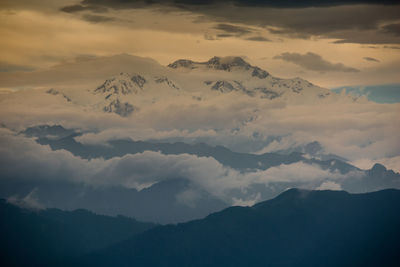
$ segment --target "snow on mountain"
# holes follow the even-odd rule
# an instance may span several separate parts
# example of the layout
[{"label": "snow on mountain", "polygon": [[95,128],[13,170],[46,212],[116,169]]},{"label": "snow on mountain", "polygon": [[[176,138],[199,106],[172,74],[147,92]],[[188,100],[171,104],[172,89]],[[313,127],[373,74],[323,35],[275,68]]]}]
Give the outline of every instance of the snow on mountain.
[{"label": "snow on mountain", "polygon": [[204,98],[213,93],[227,94],[233,92],[244,94],[249,97],[255,97],[263,99],[272,100],[278,98],[282,100],[291,100],[300,101],[322,99],[331,95],[329,90],[317,86],[301,78],[283,79],[272,76],[267,71],[251,65],[240,57],[214,57],[205,62],[195,62],[190,60],[182,59],[176,61],[168,65],[169,68],[175,71],[176,79],[187,88],[198,93]]},{"label": "snow on mountain", "polygon": [[113,94],[118,94],[120,93],[124,95],[133,93],[136,94],[143,90],[143,87],[146,82],[146,79],[140,75],[136,74],[135,75],[131,75],[127,73],[120,73],[120,75],[111,78],[105,81],[102,85],[95,89],[95,93],[100,93],[107,94],[107,98]]},{"label": "snow on mountain", "polygon": [[175,61],[167,66],[174,69],[186,68],[184,69],[208,69],[228,71],[228,72],[241,70],[242,71],[249,71],[251,74],[251,76],[263,79],[270,75],[269,73],[257,67],[251,65],[245,61],[240,57],[214,57],[209,60],[205,62],[195,62],[190,60],[182,59]]},{"label": "snow on mountain", "polygon": [[[125,117],[158,103],[169,105],[176,103],[190,103],[194,100],[202,103],[219,98],[255,98],[262,101],[282,101],[301,104],[342,99],[353,101],[350,96],[333,94],[327,89],[322,88],[300,78],[286,79],[275,77],[264,70],[247,62],[242,57],[214,57],[204,62],[197,62],[182,58],[164,67],[153,60],[127,55],[118,55],[116,56],[93,59],[82,62],[69,63],[46,70],[35,72],[23,77],[13,78],[9,81],[19,81],[16,86],[24,85],[20,82],[26,80],[36,81],[32,84],[42,89],[49,97],[53,97],[56,101],[78,106],[84,109],[89,109],[117,114]],[[40,77],[37,81],[31,77],[33,75]]]},{"label": "snow on mountain", "polygon": [[72,101],[69,97],[64,94],[53,88],[50,89],[45,92],[51,95],[61,95],[67,102],[71,102]]},{"label": "snow on mountain", "polygon": [[141,73],[140,71],[133,73],[122,72],[106,80],[93,91],[94,94],[101,95],[104,103],[100,105],[104,112],[113,112],[121,116],[128,116],[135,111],[139,110],[140,105],[164,101],[169,98],[178,96],[187,97],[201,101],[214,98],[218,94],[238,93],[248,97],[270,100],[279,99],[286,101],[299,102],[315,101],[317,99],[324,99],[332,96],[329,90],[316,86],[309,82],[300,78],[283,79],[272,76],[266,71],[251,65],[240,57],[213,57],[205,62],[197,62],[185,59],[181,59],[169,64],[167,68],[153,68],[152,72]]},{"label": "snow on mountain", "polygon": [[138,102],[144,98],[153,98],[152,101],[155,102],[155,95],[174,95],[173,91],[180,90],[179,86],[175,84],[175,82],[163,75],[157,75],[153,76],[134,73],[133,74],[122,72],[118,75],[116,75],[108,79],[101,85],[96,88],[93,92],[93,94],[102,96],[103,98],[101,106],[104,112],[115,113],[123,117],[127,117],[134,112],[140,109],[131,102]]},{"label": "snow on mountain", "polygon": [[103,111],[106,112],[110,113],[112,112],[117,114],[121,116],[122,117],[126,117],[133,113],[133,112],[138,109],[136,108],[131,104],[127,102],[121,103],[119,99],[118,98],[116,99],[111,101],[108,105],[104,106]]},{"label": "snow on mountain", "polygon": [[180,89],[174,82],[170,80],[166,77],[164,76],[160,76],[162,77],[156,77],[155,80],[156,83],[161,84],[163,83],[174,89],[180,90],[178,89]]}]

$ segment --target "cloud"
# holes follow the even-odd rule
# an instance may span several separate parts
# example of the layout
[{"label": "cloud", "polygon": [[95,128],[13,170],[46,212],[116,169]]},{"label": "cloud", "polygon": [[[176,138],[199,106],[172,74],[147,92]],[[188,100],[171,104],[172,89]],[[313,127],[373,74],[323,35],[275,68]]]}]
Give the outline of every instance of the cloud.
[{"label": "cloud", "polygon": [[396,0],[386,0],[382,1],[374,0],[355,0],[351,1],[339,0],[324,1],[322,2],[317,0],[299,1],[294,0],[274,1],[270,1],[256,0],[252,1],[238,0],[210,0],[206,1],[188,0],[155,0],[151,1],[123,0],[110,1],[98,0],[83,0],[81,4],[94,4],[107,6],[113,8],[136,8],[138,7],[159,4],[182,6],[188,5],[189,6],[203,6],[219,4],[224,4],[228,5],[231,4],[242,7],[245,6],[267,7],[280,8],[296,8],[319,7],[328,7],[345,5],[364,4],[394,5],[399,3]]},{"label": "cloud", "polygon": [[28,66],[21,65],[17,65],[2,61],[0,61],[0,72],[14,72],[21,71],[25,72],[29,71],[33,71],[35,68]]},{"label": "cloud", "polygon": [[396,36],[400,36],[400,23],[396,23],[394,24],[389,24],[382,27],[382,31],[387,33],[392,34]]},{"label": "cloud", "polygon": [[85,20],[94,23],[98,23],[114,21],[117,19],[111,17],[96,15],[85,14],[81,17]]},{"label": "cloud", "polygon": [[363,59],[367,61],[376,62],[380,62],[380,60],[370,57],[364,57]]},{"label": "cloud", "polygon": [[381,28],[382,22],[390,24],[400,19],[400,5],[384,6],[366,5],[362,6],[356,5],[327,7],[301,8],[295,9],[247,6],[228,6],[224,7],[224,12],[219,11],[222,9],[205,9],[197,8],[192,11],[207,15],[210,20],[224,21],[227,23],[239,23],[254,26],[260,26],[270,29],[271,33],[279,35],[289,38],[297,38],[306,39],[317,38],[338,39],[333,43],[354,43],[377,44],[393,44],[400,43],[399,35],[395,35],[395,29],[390,28],[386,30]]},{"label": "cloud", "polygon": [[[206,16],[208,20],[226,23],[239,23],[260,27],[277,27],[272,33],[285,35],[294,38],[311,38],[312,36],[322,38],[338,39],[336,43],[363,43],[378,44],[383,43],[387,44],[400,42],[399,35],[395,36],[397,31],[393,21],[400,20],[400,4],[395,1],[321,1],[206,1],[202,2],[194,1],[116,1],[86,0],[82,4],[105,6],[113,9],[147,8],[151,7],[161,10],[160,5],[166,8],[177,8]],[[392,26],[381,28],[382,22]]]},{"label": "cloud", "polygon": [[77,4],[78,5],[71,5],[62,7],[60,10],[61,11],[68,13],[72,13],[84,11],[92,11],[98,13],[102,13],[107,12],[108,9],[104,7],[98,6],[94,6],[88,5],[90,6],[85,6]]},{"label": "cloud", "polygon": [[[217,197],[231,203],[237,202],[238,197],[244,200],[254,199],[254,194],[247,195],[246,190],[255,184],[268,186],[274,183],[298,183],[311,186],[315,183],[319,184],[325,179],[335,180],[344,178],[344,176],[321,169],[317,166],[300,163],[278,166],[262,171],[243,173],[224,166],[212,158],[195,156],[186,154],[174,155],[164,155],[158,152],[145,152],[132,155],[128,154],[122,157],[116,157],[108,160],[100,159],[85,160],[74,156],[65,150],[53,151],[48,147],[37,144],[33,139],[22,137],[2,128],[0,132],[0,168],[2,175],[1,179],[17,179],[26,183],[30,182],[51,181],[65,181],[93,186],[121,186],[140,190],[159,182],[171,179],[182,178],[188,179],[195,185]],[[189,204],[196,201],[196,195],[192,192],[179,194],[178,199]],[[34,191],[23,200],[34,200]]]},{"label": "cloud", "polygon": [[388,169],[400,173],[400,156],[394,156],[396,157],[386,158],[374,158],[376,159],[361,158],[353,161],[350,163],[362,169],[370,169],[377,163],[379,163],[383,165]]},{"label": "cloud", "polygon": [[341,185],[337,183],[330,181],[326,181],[324,182],[323,182],[320,186],[315,189],[317,190],[342,190]]},{"label": "cloud", "polygon": [[320,55],[310,52],[305,54],[293,53],[286,52],[276,56],[275,55],[274,59],[281,59],[285,61],[290,62],[299,66],[305,69],[321,72],[360,72],[357,69],[343,65],[342,63],[332,63],[324,59]]},{"label": "cloud", "polygon": [[[309,38],[313,37],[334,39],[338,39],[337,43],[352,43],[391,44],[400,43],[400,39],[394,26],[388,26],[386,30],[382,25],[395,25],[400,18],[400,6],[398,1],[286,1],[246,1],[242,0],[222,1],[155,0],[151,1],[121,0],[113,1],[109,0],[85,0],[73,5],[70,1],[36,1],[3,1],[0,8],[16,10],[36,10],[46,12],[53,12],[57,10],[70,14],[83,12],[92,13],[110,13],[120,12],[126,14],[125,11],[149,10],[164,14],[175,11],[177,16],[182,17],[183,12],[198,16],[192,20],[197,20],[202,17],[203,22],[216,22],[226,24],[233,24],[238,23],[261,28],[276,27],[275,33],[294,38]],[[166,28],[161,24],[146,23],[147,27],[154,28]],[[176,31],[188,27],[180,25],[168,29],[168,31]],[[138,27],[131,23],[128,23],[130,27]]]},{"label": "cloud", "polygon": [[247,34],[252,33],[252,31],[250,28],[234,25],[221,23],[217,25],[213,28],[222,31],[223,31],[229,34],[233,34],[236,36],[241,36]]},{"label": "cloud", "polygon": [[400,49],[400,47],[398,46],[385,46],[382,48],[389,49],[397,49],[395,50]]},{"label": "cloud", "polygon": [[252,206],[258,202],[262,201],[261,194],[258,193],[253,196],[246,198],[248,199],[237,198],[233,198],[233,202],[232,205],[235,206]]},{"label": "cloud", "polygon": [[[220,38],[224,38],[235,37],[235,35],[231,34],[217,34],[216,37],[216,39]],[[211,37],[210,39],[204,38],[207,40],[213,40]]]},{"label": "cloud", "polygon": [[38,199],[37,192],[37,188],[35,188],[25,196],[24,197],[20,197],[16,195],[11,196],[7,198],[7,202],[11,203],[20,207],[25,208],[37,210],[43,209],[46,207],[40,203]]},{"label": "cloud", "polygon": [[205,38],[207,40],[217,40],[220,38],[229,38],[233,37],[240,38],[244,40],[255,41],[270,41],[270,40],[262,36],[256,36],[246,37],[253,33],[259,32],[259,30],[247,27],[224,23],[219,23],[209,31],[216,30],[223,33],[219,33],[215,34],[215,37],[211,35],[212,36],[206,35]]},{"label": "cloud", "polygon": [[108,141],[117,140],[129,139],[134,140],[147,140],[151,139],[158,140],[173,138],[177,138],[181,137],[186,140],[193,139],[208,138],[212,138],[217,136],[217,132],[213,129],[205,130],[200,129],[193,131],[173,129],[174,130],[156,130],[152,128],[142,129],[122,128],[114,127],[112,128],[103,130],[103,131],[96,133],[89,132],[75,138],[76,141],[85,144],[93,145],[100,144],[106,144]]},{"label": "cloud", "polygon": [[266,42],[270,42],[271,40],[262,36],[256,36],[247,38],[245,39],[251,41]]},{"label": "cloud", "polygon": [[[304,90],[304,95],[296,94],[292,97],[269,100],[252,97],[237,93],[215,94],[196,86],[196,81],[191,79],[185,84],[183,79],[179,81],[182,89],[190,88],[192,91],[177,95],[161,95],[150,93],[149,98],[132,96],[129,100],[135,105],[139,105],[141,111],[128,118],[122,118],[114,114],[107,114],[101,111],[102,98],[89,92],[103,82],[109,70],[103,72],[103,66],[117,72],[129,69],[138,73],[157,66],[142,58],[137,59],[138,64],[125,64],[132,57],[116,56],[122,60],[113,61],[109,57],[83,61],[77,63],[64,65],[47,72],[35,74],[26,78],[19,76],[6,76],[19,83],[25,80],[27,84],[17,84],[18,88],[32,84],[41,88],[1,94],[1,123],[12,129],[21,130],[32,125],[47,124],[61,124],[67,128],[79,128],[88,133],[76,140],[81,142],[99,144],[115,139],[130,138],[136,141],[160,140],[166,142],[207,143],[211,145],[222,145],[238,152],[270,152],[288,149],[292,146],[301,146],[317,140],[328,153],[332,153],[353,161],[361,157],[370,159],[391,158],[399,155],[399,144],[397,136],[399,121],[398,104],[378,104],[367,101],[365,96],[343,95],[324,90],[331,95],[323,99],[308,98],[307,94],[312,91]],[[363,92],[368,93],[368,97],[375,95],[375,91],[380,93],[374,99],[394,99],[398,102],[398,85],[393,85],[387,90],[380,85],[372,91],[366,86]],[[88,85],[87,81],[78,79],[80,72],[91,78],[93,68],[98,71],[94,78],[99,81]],[[191,92],[201,93],[202,101],[193,100]],[[45,92],[50,88],[55,88],[60,94],[50,95]],[[34,83],[41,76],[46,83]],[[70,81],[77,83],[78,87],[68,84],[64,85]],[[70,98],[72,102],[67,102],[61,94]],[[178,76],[174,77],[168,74],[169,79],[178,80]],[[72,76],[70,69],[78,73]],[[56,80],[59,75],[62,80]],[[6,83],[5,87],[12,86]]]}]

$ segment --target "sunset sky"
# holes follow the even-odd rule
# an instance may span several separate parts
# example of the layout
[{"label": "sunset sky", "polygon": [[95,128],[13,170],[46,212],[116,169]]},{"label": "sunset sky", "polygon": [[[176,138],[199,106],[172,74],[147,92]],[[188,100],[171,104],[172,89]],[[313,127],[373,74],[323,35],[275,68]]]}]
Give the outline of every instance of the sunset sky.
[{"label": "sunset sky", "polygon": [[56,0],[3,0],[0,4],[0,70],[3,74],[18,71],[28,72],[87,58],[125,53],[152,58],[165,66],[180,57],[204,62],[213,56],[242,56],[252,64],[260,67],[279,77],[290,78],[299,76],[323,87],[330,88],[345,86],[383,85],[400,83],[400,5],[398,1],[375,1],[371,0],[341,1],[268,1],[219,1],[157,0],[153,1],[103,0]]}]

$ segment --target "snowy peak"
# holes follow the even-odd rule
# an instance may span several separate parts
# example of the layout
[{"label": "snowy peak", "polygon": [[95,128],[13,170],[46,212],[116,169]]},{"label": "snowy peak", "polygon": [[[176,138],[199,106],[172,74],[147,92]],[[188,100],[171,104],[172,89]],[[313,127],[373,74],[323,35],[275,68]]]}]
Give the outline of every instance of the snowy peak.
[{"label": "snowy peak", "polygon": [[104,112],[112,113],[116,113],[122,117],[127,117],[138,109],[128,102],[121,102],[120,97],[131,94],[137,94],[141,92],[143,88],[147,81],[144,77],[138,74],[130,74],[122,72],[118,75],[106,80],[101,86],[97,87],[94,91],[95,95],[96,93],[103,94],[105,102],[103,108],[102,108]]},{"label": "snowy peak", "polygon": [[220,70],[230,71],[235,68],[247,70],[251,69],[251,65],[245,61],[240,57],[214,57],[207,61],[206,64],[209,68]]},{"label": "snowy peak", "polygon": [[222,93],[228,93],[234,91],[245,93],[247,95],[253,97],[257,96],[261,98],[264,98],[273,99],[281,96],[282,94],[275,91],[269,90],[269,89],[265,87],[261,87],[247,88],[242,84],[242,82],[235,80],[231,81],[221,80],[220,81],[216,81],[214,82],[210,81],[206,81],[205,84],[210,85],[211,85],[211,90],[218,91]]},{"label": "snowy peak", "polygon": [[120,94],[125,95],[134,93],[135,94],[139,93],[143,88],[144,84],[146,83],[146,79],[140,75],[136,74],[132,75],[127,73],[120,73],[120,74],[109,79],[105,81],[102,85],[95,89],[95,93],[100,93],[107,94],[110,96],[114,94],[118,95]]},{"label": "snowy peak", "polygon": [[173,89],[180,90],[180,88],[172,81],[171,80],[164,76],[159,76],[161,77],[155,77],[154,81],[158,84],[165,84],[171,88]]},{"label": "snowy peak", "polygon": [[268,72],[257,67],[251,65],[240,57],[216,57],[216,56],[205,62],[195,62],[190,60],[182,59],[175,61],[167,66],[174,69],[190,69],[188,70],[195,69],[212,69],[226,71],[230,72],[233,71],[251,71],[251,76],[263,79],[269,76]]},{"label": "snowy peak", "polygon": [[176,73],[181,76],[190,77],[193,70],[194,72],[194,77],[205,77],[202,81],[202,86],[213,92],[223,93],[240,92],[252,97],[257,97],[270,100],[284,96],[298,95],[310,97],[325,98],[329,96],[330,92],[312,84],[307,81],[300,78],[286,79],[282,79],[274,77],[264,70],[256,66],[253,66],[240,57],[219,57],[215,56],[205,62],[196,62],[191,60],[183,59],[178,60],[168,65],[169,68],[184,71]]},{"label": "snowy peak", "polygon": [[172,63],[167,66],[174,69],[183,68],[189,69],[193,69],[198,68],[194,65],[203,64],[201,63],[197,63],[190,60],[183,59],[179,59]]},{"label": "snowy peak", "polygon": [[126,117],[133,113],[133,112],[137,110],[138,109],[131,104],[127,102],[123,103],[122,104],[118,98],[114,100],[113,100],[107,105],[103,107],[103,111],[106,112],[111,113],[115,113],[121,116],[122,117]]},{"label": "snowy peak", "polygon": [[[126,117],[141,110],[146,106],[178,96],[183,98],[188,96],[194,100],[200,94],[206,99],[222,94],[242,94],[246,96],[269,100],[277,99],[295,101],[311,101],[328,97],[330,93],[329,90],[318,87],[301,78],[287,79],[281,79],[273,76],[260,68],[253,66],[240,57],[215,57],[205,62],[196,62],[191,60],[181,59],[168,65],[169,69],[155,69],[150,72],[143,72],[139,70],[135,74],[123,72],[107,80],[91,92],[101,98],[96,105],[104,112],[117,114],[122,117]],[[51,90],[50,94],[58,94]],[[174,71],[178,69],[183,71]]]}]

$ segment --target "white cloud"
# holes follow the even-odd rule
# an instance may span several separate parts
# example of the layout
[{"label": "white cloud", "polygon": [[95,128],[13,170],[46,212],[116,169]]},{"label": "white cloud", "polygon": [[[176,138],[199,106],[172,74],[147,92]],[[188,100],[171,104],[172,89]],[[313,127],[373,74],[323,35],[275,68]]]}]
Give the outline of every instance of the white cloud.
[{"label": "white cloud", "polygon": [[326,181],[324,182],[320,185],[320,186],[315,189],[317,190],[342,190],[341,185],[337,183],[330,181]]},{"label": "white cloud", "polygon": [[[321,169],[317,166],[298,163],[273,167],[263,171],[243,173],[224,166],[211,157],[199,157],[187,154],[173,155],[164,155],[158,152],[147,151],[137,154],[128,154],[122,157],[116,157],[108,160],[100,159],[87,160],[74,156],[69,152],[63,150],[53,151],[48,147],[37,144],[33,139],[17,136],[5,129],[0,130],[0,169],[3,179],[14,179],[39,181],[44,180],[59,180],[86,184],[92,186],[108,186],[117,185],[140,190],[155,183],[169,179],[184,178],[188,179],[195,185],[217,197],[231,203],[248,203],[252,200],[258,200],[257,195],[252,194],[248,195],[245,189],[255,184],[263,184],[267,186],[276,182],[311,184],[328,179],[333,180],[344,179],[344,176]],[[190,192],[177,198],[188,203],[195,201],[196,196]],[[232,190],[238,190],[243,193],[243,197],[232,196]]]},{"label": "white cloud", "polygon": [[189,190],[186,190],[177,194],[176,196],[176,200],[180,203],[192,208],[195,208],[196,206],[196,202],[201,199],[202,196],[201,196],[200,192],[197,191],[192,189],[187,189]]},{"label": "white cloud", "polygon": [[24,197],[20,197],[16,195],[11,196],[7,198],[7,202],[8,202],[21,207],[24,208],[32,209],[37,210],[46,208],[39,201],[37,195],[37,188],[35,188],[25,196]]},{"label": "white cloud", "polygon": [[[119,138],[130,138],[134,140],[148,140],[153,139],[166,140],[170,139],[189,142],[204,142],[214,145],[223,145],[237,151],[262,153],[285,149],[315,141],[321,143],[326,153],[333,153],[353,161],[358,161],[361,157],[371,160],[400,157],[400,144],[397,137],[400,121],[398,114],[399,104],[377,104],[366,101],[354,102],[350,98],[337,96],[325,101],[309,103],[294,99],[289,99],[287,104],[279,100],[275,101],[263,100],[232,94],[215,96],[205,101],[195,101],[185,96],[166,98],[151,105],[144,104],[138,113],[128,118],[122,118],[115,114],[107,114],[90,106],[67,102],[60,97],[49,95],[43,90],[28,90],[11,94],[0,95],[2,123],[10,128],[21,130],[29,126],[41,124],[61,124],[66,127],[93,131],[75,139],[86,144],[96,144]],[[95,96],[83,91],[78,99],[90,99],[95,102]],[[268,138],[278,136],[282,138],[269,143]]]},{"label": "white cloud", "polygon": [[261,195],[262,194],[258,193],[253,196],[248,197],[247,199],[237,198],[233,198],[232,201],[233,201],[232,205],[235,206],[252,206],[261,200]]},{"label": "white cloud", "polygon": [[372,168],[374,164],[379,163],[385,166],[386,168],[394,171],[400,173],[400,156],[394,156],[396,157],[372,159],[364,158],[363,158],[352,161],[351,163],[359,168],[364,169],[370,169]]}]

